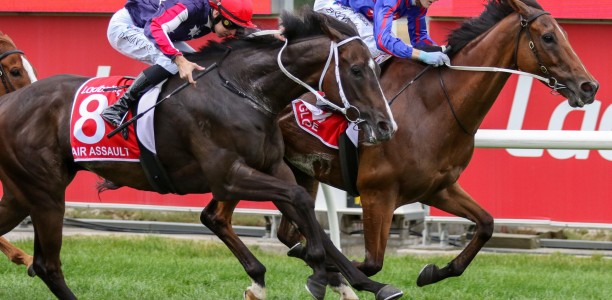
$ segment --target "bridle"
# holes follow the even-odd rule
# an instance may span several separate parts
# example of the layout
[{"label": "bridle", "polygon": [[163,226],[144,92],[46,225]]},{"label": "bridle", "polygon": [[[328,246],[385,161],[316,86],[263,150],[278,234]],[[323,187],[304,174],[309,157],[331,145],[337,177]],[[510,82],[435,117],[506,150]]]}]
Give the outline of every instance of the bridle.
[{"label": "bridle", "polygon": [[331,63],[332,57],[334,58],[335,64],[335,75],[339,90],[339,95],[343,104],[343,108],[327,100],[322,93],[317,91],[287,71],[285,67],[283,66],[281,57],[282,53],[288,44],[288,40],[286,40],[284,45],[279,52],[277,59],[279,67],[284,74],[295,82],[302,86],[315,95],[318,101],[316,102],[321,102],[335,110],[341,112],[349,122],[356,124],[366,121],[360,117],[360,111],[355,106],[351,105],[345,95],[341,81],[339,69],[339,60],[338,56],[339,52],[338,48],[354,40],[360,40],[360,36],[353,36],[355,37],[350,37],[337,43],[335,41],[331,41],[329,55],[325,66],[321,74],[319,82],[319,91],[321,91],[324,78]]},{"label": "bridle", "polygon": [[566,86],[558,82],[556,78],[551,75],[546,67],[543,63],[539,55],[538,51],[532,38],[528,26],[532,22],[542,15],[550,15],[550,12],[543,11],[533,15],[527,19],[522,15],[519,14],[520,20],[520,24],[521,28],[519,33],[517,37],[517,40],[514,57],[515,59],[515,65],[520,71],[520,67],[518,65],[518,51],[520,40],[521,32],[525,31],[525,33],[529,41],[528,45],[530,49],[536,58],[538,64],[542,73],[547,77],[548,81],[544,80],[552,90],[552,92],[557,92],[557,90],[567,88]]},{"label": "bridle", "polygon": [[[14,86],[8,77],[4,68],[1,63],[0,64],[0,78],[4,87],[6,91],[6,93],[10,93],[12,91],[16,90]],[[20,50],[16,49],[14,50],[10,50],[1,54],[0,55],[0,62],[6,57],[13,54],[24,54],[24,52]]]},{"label": "bridle", "polygon": [[[517,39],[514,55],[515,62],[514,65],[518,70],[504,68],[492,67],[458,66],[447,65],[447,67],[454,70],[469,71],[496,72],[512,73],[513,74],[529,76],[539,80],[547,84],[552,89],[550,93],[556,93],[558,90],[567,88],[567,86],[558,82],[557,79],[550,75],[548,69],[543,63],[533,41],[528,27],[534,20],[543,15],[550,15],[550,12],[542,11],[528,18],[525,17],[519,14],[520,22],[520,30]],[[524,30],[529,41],[528,45],[531,51],[535,56],[541,72],[547,77],[540,76],[535,74],[520,71],[520,67],[518,64],[518,51],[520,43],[520,36]],[[439,71],[440,84],[455,120],[463,132],[469,135],[475,135],[476,131],[470,133],[459,119],[451,102],[449,94],[442,78],[441,69],[438,69]],[[432,67],[429,65],[418,74],[416,78],[411,81],[400,90],[391,100],[390,106],[395,99],[395,98],[417,79],[426,71]]]}]

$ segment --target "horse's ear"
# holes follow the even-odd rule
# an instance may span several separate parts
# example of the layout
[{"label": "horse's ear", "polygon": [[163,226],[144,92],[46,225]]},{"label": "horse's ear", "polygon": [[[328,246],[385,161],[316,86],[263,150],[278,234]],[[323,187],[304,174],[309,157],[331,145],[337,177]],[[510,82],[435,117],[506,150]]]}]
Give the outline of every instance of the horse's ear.
[{"label": "horse's ear", "polygon": [[334,28],[331,24],[331,22],[336,21],[336,20],[331,17],[324,14],[320,13],[317,12],[317,18],[321,27],[322,31],[332,40],[337,42],[343,39],[343,34],[338,30]]},{"label": "horse's ear", "polygon": [[533,14],[534,9],[520,0],[507,0],[508,4],[518,13],[523,16],[529,16]]}]

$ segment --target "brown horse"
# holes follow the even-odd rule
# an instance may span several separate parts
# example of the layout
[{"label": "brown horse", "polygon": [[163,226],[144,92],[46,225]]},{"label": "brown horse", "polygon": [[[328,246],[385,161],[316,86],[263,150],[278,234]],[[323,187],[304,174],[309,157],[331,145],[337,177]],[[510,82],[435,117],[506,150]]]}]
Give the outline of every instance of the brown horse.
[{"label": "brown horse", "polygon": [[25,57],[23,52],[16,47],[12,39],[7,35],[0,31],[0,79],[1,83],[0,88],[0,96],[16,90],[28,85],[37,80],[35,71]]},{"label": "brown horse", "polygon": [[[368,275],[374,275],[382,269],[385,251],[394,209],[410,203],[420,202],[472,221],[476,223],[476,234],[462,252],[444,268],[429,264],[420,273],[417,284],[421,286],[462,274],[492,234],[494,221],[491,215],[482,208],[462,189],[457,180],[470,161],[474,150],[474,135],[509,77],[507,73],[469,72],[443,67],[433,69],[411,60],[393,58],[382,68],[381,85],[392,105],[392,111],[399,124],[398,132],[391,141],[376,146],[359,148],[359,169],[356,185],[361,197],[366,256],[364,262],[353,262]],[[547,13],[534,0],[491,0],[479,17],[467,20],[448,36],[452,65],[510,67],[548,78],[551,86],[568,99],[569,105],[576,107],[592,103],[599,85],[574,52],[564,32],[554,18]],[[338,151],[327,147],[298,126],[291,110],[287,109],[279,116],[286,147],[285,157],[293,166],[298,183],[316,195],[318,181],[346,190],[351,186],[342,180]],[[300,238],[284,219],[278,233],[280,241],[292,248],[290,255],[300,256]],[[218,204],[218,215],[230,215],[235,203]],[[422,76],[411,85],[407,83],[422,71]]]},{"label": "brown horse", "polygon": [[[0,31],[0,80],[3,84],[0,88],[0,96],[21,88],[28,85],[37,80],[35,71],[26,59],[22,51],[18,49],[11,38],[7,35]],[[32,264],[32,257],[21,250],[11,245],[7,240],[0,236],[0,250],[14,263],[20,265],[22,264],[28,267]]]},{"label": "brown horse", "polygon": [[[197,86],[184,89],[158,106],[155,121],[157,155],[177,193],[211,193],[217,201],[235,201],[239,199],[257,201],[272,201],[282,213],[294,223],[308,240],[306,260],[313,271],[307,282],[308,291],[317,299],[323,299],[328,281],[324,263],[327,255],[355,288],[376,293],[377,299],[394,299],[402,296],[402,292],[391,286],[372,281],[350,263],[334,246],[316,221],[313,202],[305,189],[297,185],[289,168],[283,161],[284,147],[276,116],[291,100],[304,92],[304,87],[295,83],[298,78],[311,86],[323,81],[323,89],[335,106],[346,106],[365,133],[364,139],[373,144],[390,139],[396,127],[377,79],[378,69],[364,43],[351,37],[358,36],[354,28],[332,18],[304,9],[299,16],[284,12],[281,18],[288,44],[284,44],[270,35],[212,45],[188,58],[205,66],[217,64]],[[88,78],[71,75],[59,75],[42,80],[5,96],[0,103],[0,175],[5,191],[0,207],[0,236],[11,230],[29,214],[35,230],[33,269],[58,299],[75,299],[74,295],[65,282],[60,260],[65,189],[79,170],[87,170],[102,176],[116,188],[123,186],[149,191],[154,190],[140,164],[128,162],[74,162],[70,143],[70,117],[73,95]],[[265,267],[252,256],[244,257],[236,253],[241,262],[256,261],[243,267],[253,282],[245,293],[247,297],[265,298]],[[184,82],[175,75],[162,89],[162,95],[174,90]],[[221,220],[202,213],[201,221],[210,227]],[[235,240],[229,247],[245,247],[240,240]],[[285,69],[296,78],[290,78],[280,69]],[[99,105],[98,112],[105,108]]]}]

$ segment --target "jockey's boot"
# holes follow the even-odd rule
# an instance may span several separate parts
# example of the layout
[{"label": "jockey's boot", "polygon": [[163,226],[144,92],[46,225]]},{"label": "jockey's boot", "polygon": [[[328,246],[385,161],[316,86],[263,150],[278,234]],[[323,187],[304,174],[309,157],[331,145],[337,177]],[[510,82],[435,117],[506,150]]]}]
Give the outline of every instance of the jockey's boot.
[{"label": "jockey's boot", "polygon": [[173,74],[161,66],[156,64],[147,68],[140,74],[136,78],[132,84],[121,97],[117,102],[110,106],[109,106],[102,111],[101,116],[103,119],[115,127],[120,126],[130,107],[138,103],[139,99],[147,90],[173,75]]},{"label": "jockey's boot", "polygon": [[105,108],[101,113],[101,117],[110,124],[115,127],[120,126],[130,107],[134,104],[138,102],[138,100],[145,90],[151,86],[149,81],[144,73],[139,74],[132,84],[120,98],[112,105]]}]

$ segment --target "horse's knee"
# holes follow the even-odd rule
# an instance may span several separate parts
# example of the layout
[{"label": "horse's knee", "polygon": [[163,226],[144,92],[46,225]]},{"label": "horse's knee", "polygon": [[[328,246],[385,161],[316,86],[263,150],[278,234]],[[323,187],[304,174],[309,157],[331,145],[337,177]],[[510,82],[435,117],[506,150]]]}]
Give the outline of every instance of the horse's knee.
[{"label": "horse's knee", "polygon": [[491,238],[494,230],[494,220],[493,218],[490,214],[486,213],[479,219],[480,230],[477,231],[478,237],[480,239],[486,242],[487,241]]},{"label": "horse's knee", "polygon": [[296,185],[296,186],[292,187],[290,193],[292,196],[292,201],[296,209],[303,212],[314,212],[315,204],[310,195],[306,190],[306,189],[300,186]]}]

